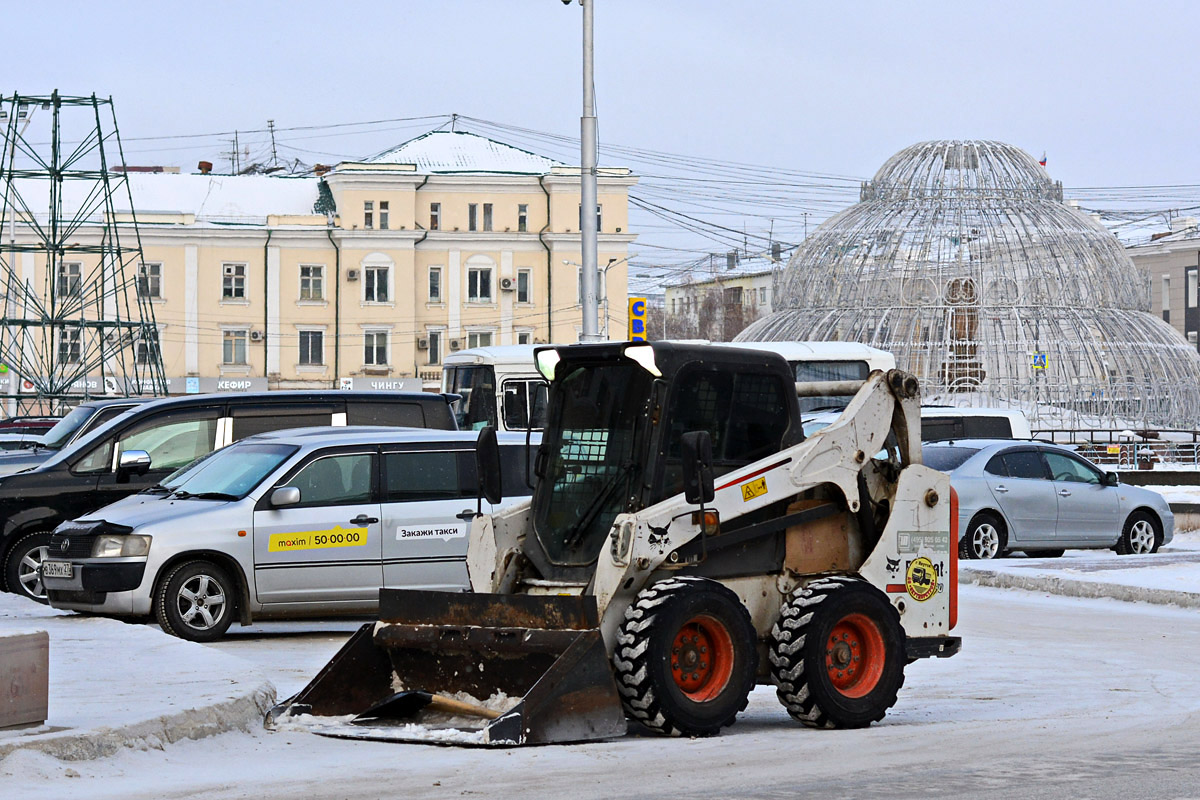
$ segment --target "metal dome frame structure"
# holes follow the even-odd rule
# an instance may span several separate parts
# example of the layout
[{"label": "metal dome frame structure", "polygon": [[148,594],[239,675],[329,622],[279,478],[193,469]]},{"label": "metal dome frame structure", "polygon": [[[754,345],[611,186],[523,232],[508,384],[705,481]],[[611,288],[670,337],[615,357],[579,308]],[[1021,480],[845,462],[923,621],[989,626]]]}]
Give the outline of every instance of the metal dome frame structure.
[{"label": "metal dome frame structure", "polygon": [[995,141],[942,141],[921,142],[896,153],[862,189],[860,202],[826,221],[803,243],[774,283],[775,312],[748,327],[737,340],[854,340],[894,352],[899,366],[919,377],[925,402],[972,406],[1022,407],[1037,428],[1196,428],[1200,422],[1200,354],[1178,332],[1149,313],[1149,286],[1116,237],[1087,215],[1063,202],[1062,189],[1036,160],[1019,148]]},{"label": "metal dome frame structure", "polygon": [[[0,358],[9,376],[8,391],[0,393],[22,411],[57,412],[61,406],[99,395],[165,395],[167,391],[157,329],[148,292],[138,292],[139,271],[144,257],[111,98],[61,96],[57,91],[47,96],[8,95],[0,98],[0,123],[4,129],[0,182],[0,280],[3,308],[0,318]],[[48,117],[47,123],[26,131],[35,116]]]}]

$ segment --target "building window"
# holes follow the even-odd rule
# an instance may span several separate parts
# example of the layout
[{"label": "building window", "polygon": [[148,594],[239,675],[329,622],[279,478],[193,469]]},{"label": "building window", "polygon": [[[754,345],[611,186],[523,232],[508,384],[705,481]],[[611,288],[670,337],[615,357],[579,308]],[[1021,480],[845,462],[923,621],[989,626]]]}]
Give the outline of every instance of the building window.
[{"label": "building window", "polygon": [[157,331],[147,331],[135,342],[135,358],[138,365],[148,365],[153,364],[157,360],[158,342],[158,335]]},{"label": "building window", "polygon": [[441,354],[442,332],[434,330],[427,333],[429,345],[428,350],[428,364],[435,365],[441,363]]},{"label": "building window", "polygon": [[442,302],[442,297],[441,285],[442,271],[441,266],[433,266],[429,268],[428,297],[429,302]]},{"label": "building window", "polygon": [[1186,271],[1186,282],[1187,308],[1196,308],[1198,304],[1198,277],[1197,268],[1191,268]]},{"label": "building window", "polygon": [[517,332],[517,345],[527,345],[532,343],[532,336],[531,332],[525,331]]},{"label": "building window", "polygon": [[435,231],[440,229],[440,203],[430,203],[430,209],[429,230]]},{"label": "building window", "polygon": [[162,263],[143,263],[139,265],[137,276],[137,293],[140,298],[161,299],[162,295],[161,279],[162,275]]},{"label": "building window", "polygon": [[517,230],[520,232],[526,232],[528,229],[528,204],[518,204],[518,223]]},{"label": "building window", "polygon": [[[597,232],[602,231],[602,205],[597,203],[596,210],[596,228]],[[580,211],[579,217],[580,223],[580,230],[582,230],[582,207],[581,203],[579,207]]]},{"label": "building window", "polygon": [[364,269],[364,298],[366,302],[388,302],[389,298],[388,285],[388,277],[389,269],[385,266],[369,266]]},{"label": "building window", "polygon": [[374,201],[364,201],[364,229],[372,229],[374,226]]},{"label": "building window", "polygon": [[59,362],[70,364],[78,364],[81,359],[81,351],[82,331],[77,328],[62,328],[59,332],[59,339],[57,352]]},{"label": "building window", "polygon": [[370,366],[384,366],[388,365],[388,335],[386,331],[378,331],[376,332],[365,332],[364,337],[364,364]]},{"label": "building window", "polygon": [[468,272],[468,302],[492,302],[492,288],[491,283],[492,271],[491,267],[469,267]]},{"label": "building window", "polygon": [[483,231],[493,231],[493,204],[489,203],[483,203]]},{"label": "building window", "polygon": [[1170,322],[1170,279],[1169,275],[1162,275],[1161,280],[1161,299],[1162,317],[1165,322]]},{"label": "building window", "polygon": [[379,230],[387,230],[389,227],[389,201],[379,201]]},{"label": "building window", "polygon": [[468,349],[480,347],[488,347],[492,345],[493,339],[493,333],[489,331],[483,332],[467,332],[467,345]]},{"label": "building window", "polygon": [[57,283],[56,292],[59,297],[79,297],[81,292],[81,278],[82,264],[77,262],[59,262],[57,272]]},{"label": "building window", "polygon": [[523,269],[517,271],[517,278],[516,299],[518,303],[527,303],[531,302],[531,270]]},{"label": "building window", "polygon": [[478,205],[473,203],[468,205],[468,231],[477,231],[478,227]]},{"label": "building window", "polygon": [[323,301],[323,265],[300,265],[300,301]]},{"label": "building window", "polygon": [[759,287],[759,300],[761,305],[765,305],[767,302],[767,295],[768,291],[766,287]]},{"label": "building window", "polygon": [[246,299],[246,264],[223,264],[223,273],[222,299]]},{"label": "building window", "polygon": [[247,352],[248,332],[244,330],[225,330],[223,334],[223,365],[247,365]]},{"label": "building window", "polygon": [[324,365],[323,336],[323,331],[315,330],[311,331],[301,330],[299,334],[299,365]]}]

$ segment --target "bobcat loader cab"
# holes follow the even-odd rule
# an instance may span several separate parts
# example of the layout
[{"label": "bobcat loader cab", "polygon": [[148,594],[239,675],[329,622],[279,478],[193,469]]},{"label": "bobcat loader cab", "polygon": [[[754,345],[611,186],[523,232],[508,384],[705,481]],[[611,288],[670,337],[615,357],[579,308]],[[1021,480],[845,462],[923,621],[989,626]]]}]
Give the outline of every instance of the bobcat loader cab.
[{"label": "bobcat loader cab", "polygon": [[[580,741],[621,735],[628,717],[661,734],[706,735],[732,723],[756,683],[775,683],[780,701],[794,718],[817,727],[861,727],[879,720],[895,702],[907,661],[955,654],[956,571],[953,497],[947,476],[920,464],[918,383],[902,371],[873,372],[866,381],[795,384],[792,369],[779,354],[706,345],[609,343],[542,348],[536,354],[539,370],[551,381],[546,426],[534,465],[538,481],[531,500],[472,521],[467,565],[474,595],[388,590],[381,597],[381,622],[364,628],[303,692],[271,712],[325,716],[364,712],[367,728],[333,735],[429,741],[407,727],[379,728],[388,708],[411,712],[410,696],[473,698],[479,712],[473,740],[464,741],[462,719],[449,726],[446,742],[491,745]],[[854,395],[838,421],[806,440],[802,436],[797,396]],[[496,473],[492,436],[480,435],[480,475]],[[484,478],[484,493],[490,501],[498,490]]]}]

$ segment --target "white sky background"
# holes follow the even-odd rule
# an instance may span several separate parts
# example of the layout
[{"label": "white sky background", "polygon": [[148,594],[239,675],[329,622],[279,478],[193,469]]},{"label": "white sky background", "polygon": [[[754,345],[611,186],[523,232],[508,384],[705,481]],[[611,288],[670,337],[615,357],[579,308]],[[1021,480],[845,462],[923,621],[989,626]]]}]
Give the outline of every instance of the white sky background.
[{"label": "white sky background", "polygon": [[[1078,188],[1200,183],[1195,31],[1200,30],[1200,5],[1187,2],[822,2],[683,0],[596,0],[596,82],[601,142],[688,156],[866,179],[892,154],[915,141],[936,138],[988,138],[1011,142],[1037,157],[1047,152],[1050,174],[1071,191]],[[280,128],[455,113],[573,138],[579,131],[581,10],[554,0],[458,0],[321,3],[295,0],[286,3],[10,2],[4,10],[5,44],[0,50],[0,91],[112,95],[130,164],[177,164],[190,171],[202,157],[228,170],[227,145],[218,139],[144,142],[135,138],[258,129],[271,117]],[[370,155],[441,124],[439,119],[361,128],[280,133],[281,155],[311,163]],[[735,228],[768,229],[796,241],[800,211],[769,209],[749,218],[659,197],[655,201]],[[727,247],[668,230],[644,227],[642,241],[699,252]],[[857,183],[843,181],[830,202],[811,201],[809,226],[857,198]],[[1131,201],[1136,207],[1200,204],[1200,190],[1193,186],[1178,200],[1147,189]],[[470,129],[563,158],[569,149],[556,150],[464,124]],[[262,133],[244,138],[260,153],[266,139]],[[622,161],[602,153],[601,164]]]}]

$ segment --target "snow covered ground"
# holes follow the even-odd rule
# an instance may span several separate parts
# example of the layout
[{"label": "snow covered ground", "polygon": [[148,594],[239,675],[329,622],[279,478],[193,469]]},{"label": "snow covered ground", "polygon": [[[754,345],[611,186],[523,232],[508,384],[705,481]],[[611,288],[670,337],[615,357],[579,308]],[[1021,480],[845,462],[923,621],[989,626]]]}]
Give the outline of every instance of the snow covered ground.
[{"label": "snow covered ground", "polygon": [[[37,752],[19,751],[0,761],[0,784],[6,796],[97,800],[155,798],[368,798],[372,797],[673,798],[694,797],[700,786],[708,797],[792,798],[808,794],[833,797],[893,796],[898,793],[937,797],[1141,797],[1164,781],[1196,782],[1195,751],[1200,742],[1200,697],[1194,690],[1195,663],[1200,663],[1200,614],[1186,609],[1102,600],[1082,600],[967,585],[962,590],[963,653],[951,659],[921,661],[910,666],[898,704],[882,723],[863,731],[814,731],[798,726],[781,710],[770,687],[759,687],[736,725],[720,737],[693,740],[630,736],[613,742],[495,751],[333,740],[295,731],[269,732],[258,728],[87,761],[65,762]],[[220,646],[223,653],[239,649],[280,682],[281,694],[298,687],[297,672],[311,675],[332,653],[329,629],[305,634],[263,626],[255,639]],[[1159,797],[1186,797],[1187,791],[1171,790]],[[158,701],[147,693],[142,708]]]},{"label": "snow covered ground", "polygon": [[[302,688],[361,623],[354,621],[266,623],[237,628],[222,642],[204,647],[168,637],[155,627],[65,614],[0,594],[0,631],[37,628],[52,630],[51,724],[34,735],[56,736],[87,729],[141,724],[142,735],[126,748],[102,732],[99,747],[64,750],[70,761],[27,748],[0,757],[0,797],[38,797],[86,800],[160,798],[364,798],[373,797],[672,798],[693,797],[700,789],[710,797],[791,798],[805,794],[842,797],[918,794],[929,797],[1185,797],[1200,783],[1200,695],[1194,691],[1196,664],[1200,662],[1200,610],[1175,606],[1058,596],[1063,585],[1096,584],[1133,599],[1165,590],[1200,599],[1200,532],[1183,532],[1159,554],[1134,558],[1105,551],[1070,551],[1060,559],[1014,558],[964,565],[959,628],[965,649],[955,658],[911,664],[899,702],[883,722],[864,731],[812,731],[789,720],[769,687],[758,687],[737,724],[719,737],[692,740],[634,736],[603,743],[496,751],[334,740],[295,730],[265,731],[257,721],[274,688],[282,698]],[[985,572],[1014,583],[1025,576],[1048,582],[1024,591],[971,584]],[[234,731],[196,740],[217,719]],[[196,727],[181,726],[190,708],[202,708]],[[0,732],[1,748],[30,732]]]}]

